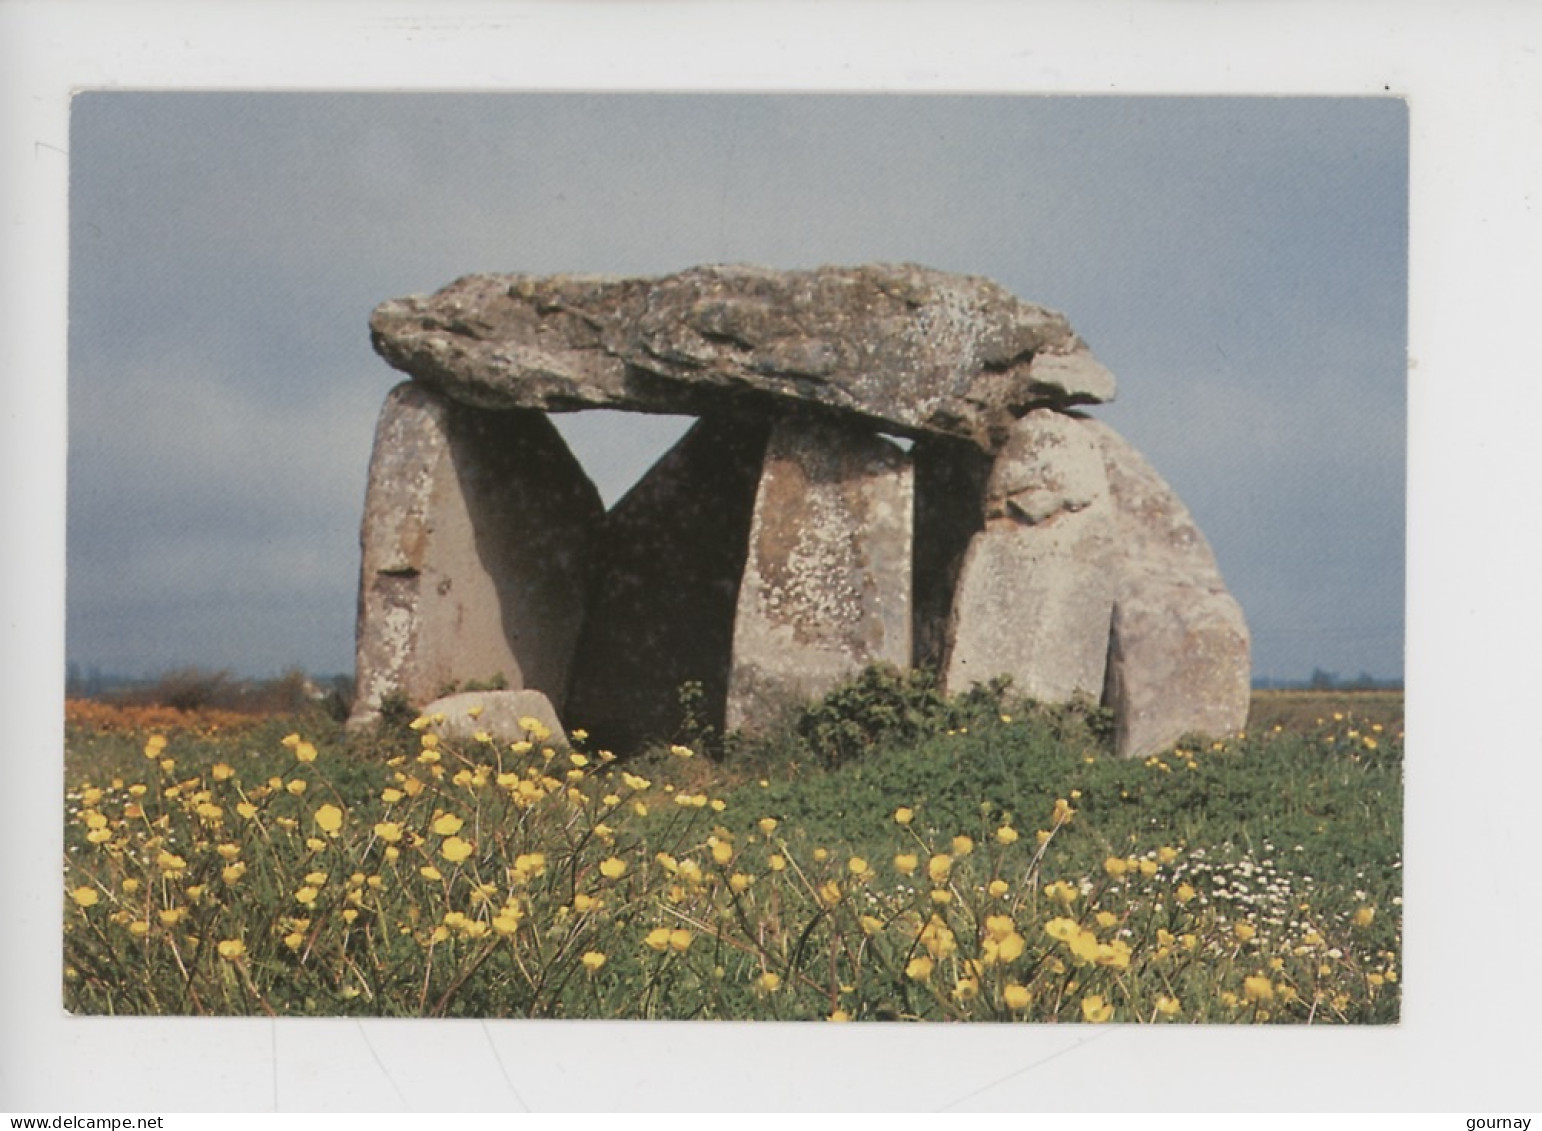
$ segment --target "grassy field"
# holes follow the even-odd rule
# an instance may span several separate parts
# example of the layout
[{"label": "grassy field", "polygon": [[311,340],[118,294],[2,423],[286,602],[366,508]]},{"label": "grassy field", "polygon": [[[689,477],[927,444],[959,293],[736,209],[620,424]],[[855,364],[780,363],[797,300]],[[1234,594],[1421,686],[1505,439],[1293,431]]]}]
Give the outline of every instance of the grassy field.
[{"label": "grassy field", "polygon": [[762,743],[723,743],[701,733],[623,763],[584,745],[558,749],[534,725],[521,742],[448,742],[426,718],[351,737],[325,716],[256,718],[71,704],[66,728],[65,1005],[82,1013],[999,1020],[1094,1022],[1388,1023],[1399,1017],[1402,743],[1400,694],[1259,692],[1247,733],[1134,761],[1111,758],[1099,711],[1016,703],[999,689],[952,701],[901,677],[869,673]]}]

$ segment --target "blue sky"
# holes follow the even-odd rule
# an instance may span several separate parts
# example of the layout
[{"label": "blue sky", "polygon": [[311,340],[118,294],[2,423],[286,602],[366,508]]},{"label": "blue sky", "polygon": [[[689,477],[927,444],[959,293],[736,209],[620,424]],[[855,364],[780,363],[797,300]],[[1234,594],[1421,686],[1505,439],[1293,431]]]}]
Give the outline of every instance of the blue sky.
[{"label": "blue sky", "polygon": [[[324,673],[351,669],[360,516],[375,413],[398,376],[369,350],[367,320],[374,304],[478,271],[661,273],[711,261],[783,266],[904,260],[995,279],[1022,297],[1063,311],[1121,383],[1118,402],[1094,410],[1144,452],[1194,512],[1253,628],[1255,676],[1304,678],[1315,668],[1388,677],[1403,674],[1408,127],[1398,98],[1159,98],[912,95],[282,94],[88,93],[74,100],[71,131],[67,656],[85,667],[146,675],[189,663],[261,676],[295,666]],[[604,494],[613,499],[678,432],[680,421],[586,413],[557,419]]]}]

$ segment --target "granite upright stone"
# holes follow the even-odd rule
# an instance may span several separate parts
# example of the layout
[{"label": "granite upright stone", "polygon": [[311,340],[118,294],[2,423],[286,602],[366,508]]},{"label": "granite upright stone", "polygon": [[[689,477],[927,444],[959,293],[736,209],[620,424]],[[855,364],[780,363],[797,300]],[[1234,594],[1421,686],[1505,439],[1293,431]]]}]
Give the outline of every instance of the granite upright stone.
[{"label": "granite upright stone", "polygon": [[776,720],[794,703],[822,693],[870,663],[910,664],[912,644],[913,471],[908,453],[874,432],[819,415],[782,417],[772,428],[757,491],[735,621],[726,717],[728,728],[760,728]]},{"label": "granite upright stone", "polygon": [[631,751],[649,742],[674,739],[685,721],[680,689],[689,682],[700,685],[697,723],[722,729],[736,611],[754,501],[770,426],[766,420],[704,417],[611,509],[595,542],[595,568],[566,709],[600,747]]},{"label": "granite upright stone", "polygon": [[587,588],[591,543],[603,511],[599,496],[544,413],[527,410],[488,412],[465,407],[420,384],[404,384],[391,391],[378,422],[361,534],[362,557],[356,656],[357,693],[351,722],[357,725],[375,718],[387,696],[398,693],[416,705],[431,701],[448,685],[502,675],[511,687],[540,689],[559,706],[565,692]]},{"label": "granite upright stone", "polygon": [[971,541],[957,584],[944,687],[954,693],[1004,674],[1012,676],[1013,690],[1045,702],[1063,702],[1079,694],[1095,701],[1103,691],[1117,552],[1108,484],[1100,449],[1080,419],[1051,410],[1037,410],[1018,421],[994,465],[985,492],[985,528]]},{"label": "granite upright stone", "polygon": [[1140,757],[1166,749],[1188,733],[1213,736],[1235,733],[1245,727],[1251,696],[1250,636],[1241,607],[1227,590],[1210,546],[1185,506],[1145,459],[1115,431],[1100,421],[1085,422],[1103,454],[1120,544],[1104,701],[1116,718],[1116,750],[1125,756]]}]

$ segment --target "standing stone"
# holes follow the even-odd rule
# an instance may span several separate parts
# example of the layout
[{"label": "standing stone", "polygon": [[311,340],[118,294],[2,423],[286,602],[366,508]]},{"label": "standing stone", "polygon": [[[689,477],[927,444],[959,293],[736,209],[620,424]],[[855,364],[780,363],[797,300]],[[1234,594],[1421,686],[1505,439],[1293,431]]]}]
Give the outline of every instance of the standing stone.
[{"label": "standing stone", "polygon": [[628,753],[652,741],[674,739],[684,721],[679,689],[688,681],[702,685],[699,722],[722,729],[734,620],[756,491],[770,426],[765,420],[746,421],[718,416],[700,419],[607,514],[595,551],[596,570],[568,697],[567,719],[589,731],[593,745]]},{"label": "standing stone", "polygon": [[1238,732],[1245,725],[1250,701],[1250,636],[1240,607],[1226,589],[1212,550],[1183,504],[1137,451],[1105,424],[1089,420],[1085,425],[1096,440],[1104,458],[1121,551],[1116,580],[1104,702],[1116,715],[1116,748],[1121,755],[1139,758],[1169,748],[1188,732],[1215,736]]},{"label": "standing stone", "polygon": [[1082,420],[1053,410],[1035,410],[1017,422],[993,467],[985,492],[985,529],[975,536],[964,559],[955,595],[951,645],[943,683],[953,693],[1004,674],[1011,676],[1014,691],[1041,701],[1063,702],[1080,693],[1096,700],[1103,690],[1114,594],[1115,546],[1108,481],[1100,448]]},{"label": "standing stone", "polygon": [[819,416],[781,418],[772,429],[755,500],[746,562],[738,598],[726,715],[729,729],[755,728],[773,723],[795,702],[820,694],[871,663],[886,662],[906,668],[911,657],[913,472],[909,454],[874,432]]},{"label": "standing stone", "polygon": [[546,416],[530,410],[482,411],[458,405],[424,386],[404,383],[388,396],[377,428],[361,535],[362,562],[357,641],[357,695],[351,722],[358,725],[377,716],[384,698],[396,692],[421,705],[455,682],[503,676],[510,687],[543,690],[560,708],[581,618],[587,579],[590,541],[603,511],[599,496]]}]

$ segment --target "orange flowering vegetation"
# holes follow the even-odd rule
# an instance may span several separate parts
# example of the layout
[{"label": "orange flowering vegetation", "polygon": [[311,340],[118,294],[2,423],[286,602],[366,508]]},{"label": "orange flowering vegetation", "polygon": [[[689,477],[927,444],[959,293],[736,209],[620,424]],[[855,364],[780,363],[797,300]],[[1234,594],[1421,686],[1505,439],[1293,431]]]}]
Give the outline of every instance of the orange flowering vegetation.
[{"label": "orange flowering vegetation", "polygon": [[239,733],[252,730],[264,721],[262,716],[212,708],[186,710],[160,705],[120,705],[88,699],[67,699],[65,705],[66,726],[117,734],[134,734],[142,732],[185,733],[203,736]]},{"label": "orange flowering vegetation", "polygon": [[676,751],[662,764],[688,776],[617,764],[606,751],[556,748],[533,728],[521,741],[453,740],[431,718],[414,723],[413,747],[384,762],[363,763],[323,740],[291,732],[252,758],[170,727],[139,738],[133,774],[77,785],[67,796],[63,905],[67,1008],[83,1013],[979,1020],[1073,1023],[1338,1022],[1394,1019],[1397,999],[1396,907],[1317,908],[1313,887],[1277,865],[1275,857],[1163,841],[1109,846],[1074,791],[1020,805],[1015,825],[983,805],[979,828],[932,828],[922,799],[896,807],[861,846],[813,842],[784,815],[746,809],[754,790],[718,797],[696,759]]}]

